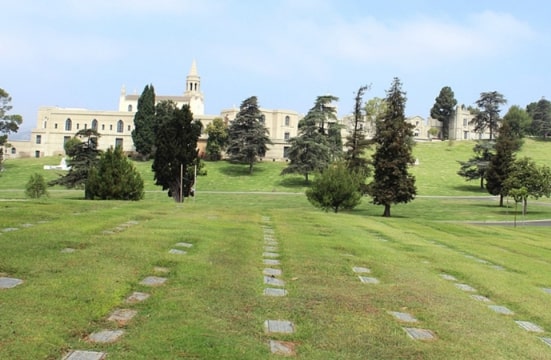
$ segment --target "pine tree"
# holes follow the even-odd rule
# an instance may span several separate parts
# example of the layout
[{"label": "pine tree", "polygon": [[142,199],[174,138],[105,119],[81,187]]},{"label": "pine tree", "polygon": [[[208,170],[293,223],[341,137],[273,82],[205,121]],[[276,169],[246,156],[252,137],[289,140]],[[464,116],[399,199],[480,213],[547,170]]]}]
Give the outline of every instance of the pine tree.
[{"label": "pine tree", "polygon": [[454,96],[454,92],[452,90],[449,86],[444,86],[441,90],[430,112],[430,116],[435,119],[442,123],[442,140],[449,140],[449,126],[450,122],[454,115],[455,109],[456,104],[457,106],[457,101]]},{"label": "pine tree", "polygon": [[228,130],[228,143],[227,152],[231,161],[248,164],[249,166],[249,173],[252,174],[254,163],[263,158],[268,150],[268,145],[272,144],[268,134],[268,130],[261,121],[262,115],[259,109],[256,96],[252,96],[241,103],[240,110],[236,117],[230,124]]},{"label": "pine tree", "polygon": [[154,174],[155,184],[162,186],[162,190],[168,190],[168,196],[172,197],[176,202],[183,202],[184,198],[194,194],[194,168],[199,166],[200,161],[197,146],[197,142],[201,134],[202,125],[199,120],[194,120],[189,105],[184,105],[179,110],[173,101],[162,101],[156,107],[155,145],[156,149],[152,166]]},{"label": "pine tree", "polygon": [[491,159],[494,154],[495,141],[485,140],[479,140],[473,148],[475,156],[466,161],[457,161],[460,165],[460,170],[456,173],[463,177],[468,181],[480,179],[480,188],[484,190],[484,182],[486,170],[487,170]]},{"label": "pine tree", "polygon": [[376,149],[373,155],[374,175],[373,181],[369,185],[368,192],[372,196],[374,204],[385,206],[383,216],[390,217],[391,204],[406,203],[414,199],[416,194],[415,179],[408,171],[408,167],[414,164],[414,159],[412,155],[413,137],[413,125],[406,122],[405,113],[405,107],[406,99],[405,94],[401,89],[401,81],[395,77],[385,100],[387,107],[382,119],[377,121],[377,127],[375,136],[373,140],[376,145]]},{"label": "pine tree", "polygon": [[154,133],[155,119],[155,94],[153,85],[146,85],[138,100],[137,109],[134,119],[134,128],[131,134],[136,151],[141,154],[145,158],[147,158],[153,154],[155,137]]},{"label": "pine tree", "polygon": [[476,101],[478,108],[475,115],[470,123],[474,125],[474,131],[477,132],[482,133],[487,129],[489,129],[489,137],[490,141],[494,138],[494,134],[498,131],[501,120],[499,113],[500,113],[500,106],[507,102],[503,95],[496,91],[491,92],[485,92],[481,93],[479,100]]}]

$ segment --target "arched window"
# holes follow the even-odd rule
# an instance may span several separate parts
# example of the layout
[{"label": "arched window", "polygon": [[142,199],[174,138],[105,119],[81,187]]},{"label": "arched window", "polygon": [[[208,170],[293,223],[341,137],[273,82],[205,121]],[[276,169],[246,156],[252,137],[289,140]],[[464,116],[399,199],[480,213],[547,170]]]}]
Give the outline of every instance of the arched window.
[{"label": "arched window", "polygon": [[97,131],[98,127],[98,121],[95,119],[93,119],[91,125],[91,127],[92,129]]},{"label": "arched window", "polygon": [[285,116],[285,126],[290,126],[290,118],[287,114],[287,116]]},{"label": "arched window", "polygon": [[124,124],[122,120],[119,120],[117,123],[117,131],[118,133],[122,133],[124,130]]},{"label": "arched window", "polygon": [[72,129],[72,120],[69,118],[68,117],[65,123],[65,130],[67,131],[71,131]]},{"label": "arched window", "polygon": [[128,112],[132,112],[133,106],[132,108],[132,104],[129,104],[128,107]]}]

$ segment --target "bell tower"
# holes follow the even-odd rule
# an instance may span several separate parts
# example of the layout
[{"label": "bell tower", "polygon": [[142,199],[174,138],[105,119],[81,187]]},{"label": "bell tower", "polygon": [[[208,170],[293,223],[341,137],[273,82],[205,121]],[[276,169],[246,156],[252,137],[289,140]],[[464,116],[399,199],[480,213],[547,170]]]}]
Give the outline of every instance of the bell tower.
[{"label": "bell tower", "polygon": [[204,97],[200,89],[200,77],[198,74],[196,62],[197,61],[193,60],[190,70],[186,78],[186,88],[183,96],[187,98],[191,110],[194,115],[204,115]]}]

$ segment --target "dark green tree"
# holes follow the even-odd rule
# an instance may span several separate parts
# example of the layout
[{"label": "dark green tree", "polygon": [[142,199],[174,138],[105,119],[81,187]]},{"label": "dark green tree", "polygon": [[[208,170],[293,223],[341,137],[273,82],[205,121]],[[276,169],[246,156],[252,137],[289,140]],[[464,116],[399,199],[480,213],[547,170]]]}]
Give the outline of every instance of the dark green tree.
[{"label": "dark green tree", "polygon": [[310,188],[306,192],[307,198],[311,204],[326,211],[332,210],[336,213],[340,210],[348,210],[352,209],[360,203],[361,199],[361,194],[359,190],[359,180],[355,173],[349,171],[345,162],[335,162],[326,168],[322,173],[315,177]]},{"label": "dark green tree", "polygon": [[484,190],[484,184],[485,174],[491,159],[494,154],[495,141],[485,140],[478,140],[473,148],[475,156],[466,161],[457,161],[460,165],[460,170],[456,173],[463,177],[468,181],[480,179],[480,188]]},{"label": "dark green tree", "polygon": [[[69,188],[84,188],[87,180],[90,169],[96,165],[99,159],[101,152],[98,148],[98,139],[100,135],[95,129],[84,129],[76,132],[76,137],[84,140],[72,148],[73,153],[69,155],[71,157],[67,160],[67,164],[70,168],[65,175],[61,175],[56,179],[49,182],[49,186],[60,185]],[[89,195],[85,188],[85,198],[90,199]]]},{"label": "dark green tree", "polygon": [[491,195],[500,196],[499,206],[503,207],[503,199],[507,194],[507,190],[504,186],[505,181],[509,175],[512,165],[515,160],[515,152],[518,148],[518,139],[512,131],[509,123],[505,121],[500,128],[496,141],[495,148],[495,153],[491,158],[488,168],[485,173],[486,181],[486,189]]},{"label": "dark green tree", "polygon": [[372,196],[374,204],[384,206],[383,216],[391,217],[391,204],[406,203],[414,199],[416,194],[415,179],[408,171],[409,166],[413,165],[416,159],[412,156],[413,136],[413,125],[406,122],[405,112],[406,94],[402,90],[402,84],[398,78],[394,78],[391,87],[387,92],[385,102],[387,106],[384,116],[377,123],[375,136],[373,140],[376,145],[375,153],[373,155],[374,177],[368,188],[368,193]]},{"label": "dark green tree", "polygon": [[547,136],[551,134],[551,102],[543,98],[538,101],[538,102],[529,104],[526,109],[532,120],[530,129],[530,133],[535,136],[539,136],[546,140]]},{"label": "dark green tree", "polygon": [[522,140],[529,131],[531,124],[532,120],[530,116],[527,111],[516,105],[512,105],[509,109],[503,118],[503,121],[507,121],[513,133],[519,140],[519,150],[522,144]]},{"label": "dark green tree", "polygon": [[500,114],[500,106],[506,104],[506,100],[503,95],[496,91],[491,92],[484,92],[480,94],[480,98],[475,102],[478,108],[475,112],[475,115],[470,123],[474,125],[474,132],[484,133],[485,129],[489,129],[489,139],[492,140],[499,127],[501,121]]},{"label": "dark green tree", "polygon": [[22,121],[22,116],[13,114],[11,115],[6,114],[13,108],[10,104],[12,100],[11,96],[7,93],[4,89],[0,88],[0,170],[2,169],[3,157],[3,148],[7,142],[8,134],[17,132]]},{"label": "dark green tree", "polygon": [[176,202],[183,202],[184,198],[194,194],[195,166],[200,167],[200,160],[197,147],[197,142],[201,134],[202,126],[200,120],[194,120],[189,105],[184,105],[179,110],[173,101],[161,101],[156,107],[155,145],[156,149],[152,166],[154,174],[155,184],[162,186],[162,190],[168,190],[168,196],[172,197]]},{"label": "dark green tree", "polygon": [[125,155],[120,147],[109,148],[106,152],[102,153],[97,165],[90,169],[86,185],[87,192],[90,199],[109,200],[139,200],[143,198],[144,192],[144,183],[139,173],[131,162]]},{"label": "dark green tree", "polygon": [[363,195],[367,190],[365,181],[370,174],[370,161],[367,157],[366,152],[369,148],[371,144],[370,140],[366,138],[366,116],[363,104],[363,95],[368,88],[367,86],[363,86],[358,89],[355,99],[354,115],[351,121],[349,135],[347,136],[345,145],[347,149],[344,158],[345,161],[349,170],[357,174],[357,175],[360,180],[360,190]]},{"label": "dark green tree", "polygon": [[330,150],[331,160],[336,161],[342,158],[343,152],[343,144],[342,137],[341,133],[342,127],[339,123],[335,122],[331,122],[328,124],[327,137],[328,143]]},{"label": "dark green tree", "polygon": [[435,119],[442,123],[442,140],[449,140],[449,124],[455,113],[455,108],[457,104],[454,93],[450,86],[446,86],[441,89],[439,95],[435,99],[435,103],[430,111],[430,116]]},{"label": "dark green tree", "polygon": [[44,178],[41,174],[35,173],[31,175],[31,176],[25,187],[25,193],[27,197],[34,199],[38,199],[44,196],[48,196],[47,184]]},{"label": "dark green tree", "polygon": [[272,144],[268,134],[268,130],[261,121],[262,117],[262,113],[260,112],[256,96],[252,96],[243,101],[236,117],[230,124],[228,130],[228,146],[226,150],[230,160],[235,162],[249,164],[249,174],[252,174],[254,163],[263,158],[268,150],[268,145]]},{"label": "dark green tree", "polygon": [[228,128],[223,119],[218,117],[214,118],[212,122],[208,124],[205,131],[208,137],[207,141],[206,150],[206,159],[213,161],[222,160],[222,154],[225,149],[227,145],[228,139]]},{"label": "dark green tree", "polygon": [[146,159],[153,155],[155,138],[154,132],[155,120],[155,93],[153,85],[146,85],[142,93],[138,99],[137,111],[134,117],[134,128],[131,134],[136,151]]},{"label": "dark green tree", "polygon": [[543,197],[551,197],[551,169],[547,166],[538,166],[532,159],[525,157],[521,159],[514,161],[510,169],[508,176],[503,185],[504,193],[510,194],[514,190],[526,189],[519,194],[522,194],[523,214],[526,214],[527,210],[527,200],[530,196],[536,199]]}]

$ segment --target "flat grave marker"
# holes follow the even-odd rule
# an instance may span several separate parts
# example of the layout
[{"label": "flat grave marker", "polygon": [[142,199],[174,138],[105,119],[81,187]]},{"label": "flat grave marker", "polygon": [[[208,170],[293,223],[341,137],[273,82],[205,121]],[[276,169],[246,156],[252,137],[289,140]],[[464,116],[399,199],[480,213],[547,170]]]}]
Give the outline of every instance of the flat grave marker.
[{"label": "flat grave marker", "polygon": [[10,232],[20,230],[17,228],[13,227],[10,227],[2,229],[2,232]]},{"label": "flat grave marker", "polygon": [[0,289],[4,289],[13,288],[23,283],[23,280],[15,278],[5,277],[0,277]]},{"label": "flat grave marker", "polygon": [[136,310],[128,309],[117,309],[109,316],[108,321],[112,321],[117,323],[119,326],[123,326],[127,324],[137,313],[137,311]]},{"label": "flat grave marker", "polygon": [[279,254],[278,253],[270,252],[264,252],[263,255],[263,257],[268,258],[275,258],[279,257]]},{"label": "flat grave marker", "polygon": [[489,308],[495,312],[500,314],[507,315],[514,315],[514,312],[504,306],[494,305],[489,305]]},{"label": "flat grave marker", "polygon": [[264,283],[268,285],[281,287],[285,286],[285,282],[282,280],[274,277],[268,276],[264,276]]},{"label": "flat grave marker", "polygon": [[154,272],[159,273],[165,274],[170,272],[170,269],[165,267],[155,266],[153,269]]},{"label": "flat grave marker", "polygon": [[289,334],[294,332],[294,325],[292,322],[284,320],[266,320],[264,324],[265,330],[266,332],[271,333],[285,333]]},{"label": "flat grave marker", "polygon": [[539,326],[528,321],[515,321],[519,326],[527,331],[532,332],[536,332],[541,333],[545,331],[540,327]]},{"label": "flat grave marker", "polygon": [[474,299],[474,300],[482,302],[491,302],[491,300],[483,295],[474,294],[470,296]]},{"label": "flat grave marker", "polygon": [[61,253],[72,253],[76,251],[74,248],[65,248],[61,250]]},{"label": "flat grave marker", "polygon": [[477,290],[469,285],[465,284],[455,284],[456,287],[461,290],[467,292],[476,292]]},{"label": "flat grave marker", "polygon": [[551,346],[551,338],[541,337],[540,339],[545,343],[550,346]]},{"label": "flat grave marker", "polygon": [[371,270],[369,268],[361,267],[353,267],[352,269],[354,273],[371,273]]},{"label": "flat grave marker", "polygon": [[265,246],[264,249],[264,251],[269,252],[277,252],[278,250],[279,249],[275,246]]},{"label": "flat grave marker", "polygon": [[403,328],[410,337],[415,340],[421,340],[425,341],[430,340],[435,340],[436,338],[432,331],[426,329],[412,328]]},{"label": "flat grave marker", "polygon": [[124,330],[105,330],[93,333],[88,336],[88,340],[89,342],[98,343],[111,343],[116,341],[124,334]]},{"label": "flat grave marker", "polygon": [[375,278],[371,277],[359,276],[359,278],[362,283],[371,284],[379,284],[379,280]]},{"label": "flat grave marker", "polygon": [[171,254],[179,255],[183,255],[187,254],[187,252],[183,250],[175,249],[170,249],[169,252]]},{"label": "flat grave marker", "polygon": [[185,242],[179,242],[175,244],[175,246],[189,248],[193,247],[193,244]]},{"label": "flat grave marker", "polygon": [[415,318],[415,317],[408,313],[402,312],[389,311],[387,312],[398,320],[403,322],[414,323],[419,321]]},{"label": "flat grave marker", "polygon": [[106,353],[102,352],[89,351],[81,350],[73,350],[63,357],[62,360],[102,360],[106,359]]},{"label": "flat grave marker", "polygon": [[168,278],[153,276],[148,276],[141,281],[140,284],[148,286],[159,286],[165,283],[167,279]]},{"label": "flat grave marker", "polygon": [[291,342],[282,341],[270,340],[269,343],[270,350],[272,354],[287,356],[295,356],[296,354],[295,348],[295,344]]},{"label": "flat grave marker", "polygon": [[263,274],[269,276],[281,276],[282,272],[280,269],[270,268],[266,268],[263,270]]},{"label": "flat grave marker", "polygon": [[280,261],[276,259],[263,259],[263,263],[266,265],[280,265]]},{"label": "flat grave marker", "polygon": [[144,301],[151,296],[149,295],[151,294],[140,292],[134,292],[126,299],[126,303],[136,303]]},{"label": "flat grave marker", "polygon": [[284,289],[272,288],[266,288],[263,293],[265,296],[269,296],[280,297],[285,296],[289,293]]},{"label": "flat grave marker", "polygon": [[440,274],[441,278],[445,279],[443,280],[453,281],[457,281],[457,277],[456,279],[454,276],[447,274]]}]

